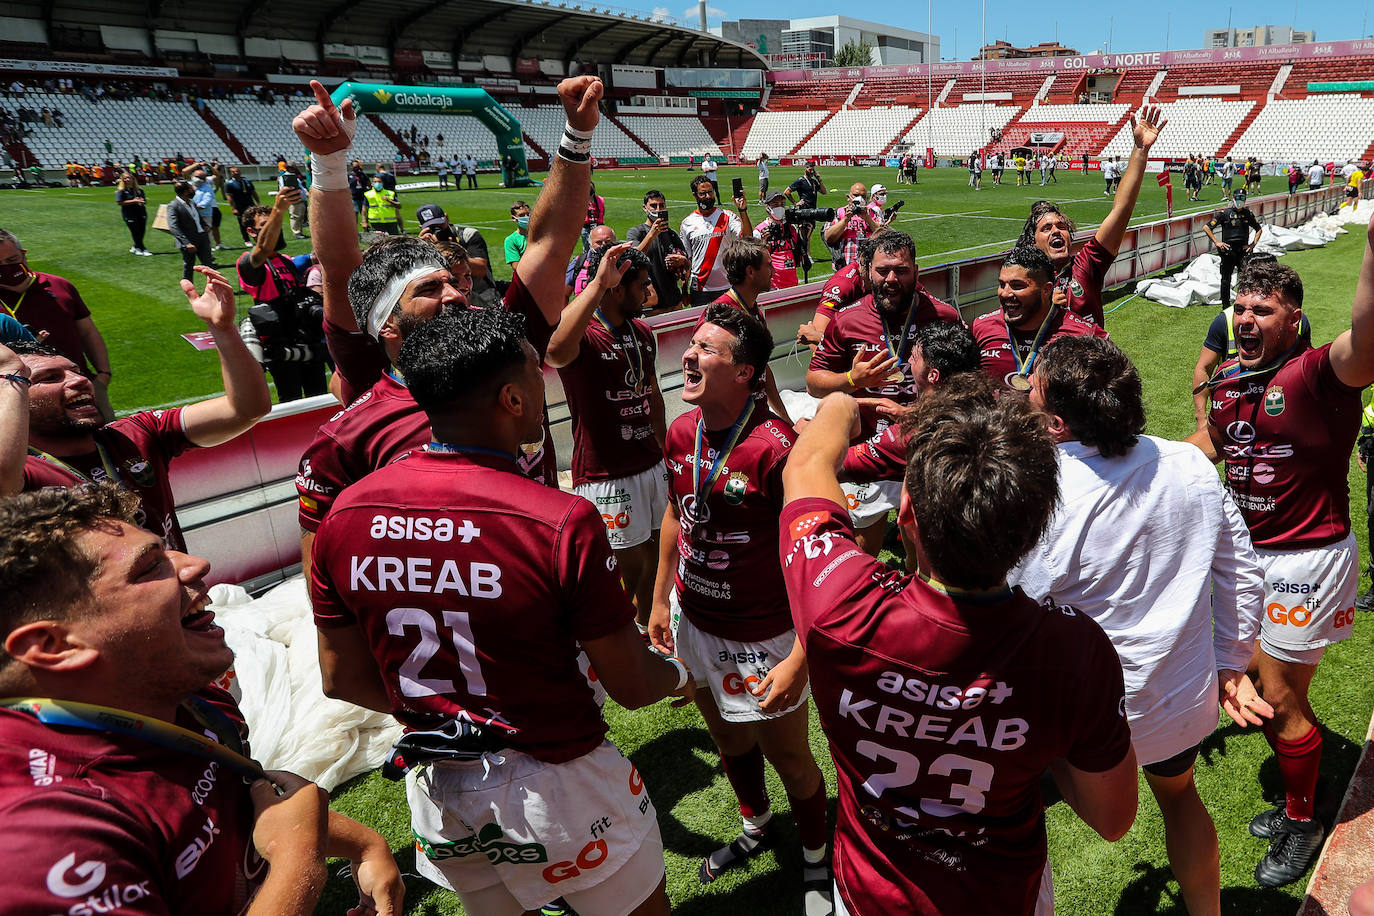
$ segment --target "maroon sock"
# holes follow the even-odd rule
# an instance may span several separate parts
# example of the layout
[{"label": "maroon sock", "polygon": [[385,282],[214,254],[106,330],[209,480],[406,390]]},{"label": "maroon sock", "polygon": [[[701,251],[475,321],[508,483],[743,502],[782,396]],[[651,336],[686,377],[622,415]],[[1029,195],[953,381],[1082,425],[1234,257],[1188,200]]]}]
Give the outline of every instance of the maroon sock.
[{"label": "maroon sock", "polygon": [[1262,725],[1262,732],[1265,739],[1274,753],[1277,754],[1278,750],[1278,743],[1277,735],[1274,731],[1270,723],[1266,722]]},{"label": "maroon sock", "polygon": [[1296,741],[1288,741],[1280,738],[1277,742],[1277,757],[1286,792],[1286,812],[1288,817],[1300,820],[1311,820],[1314,810],[1314,797],[1323,742],[1320,728],[1315,726],[1306,735]]},{"label": "maroon sock", "polygon": [[822,779],[817,789],[809,798],[800,799],[788,793],[788,798],[793,817],[798,829],[803,849],[819,849],[827,844],[829,837],[827,826],[825,785]]},{"label": "maroon sock", "polygon": [[751,817],[762,815],[769,810],[770,805],[765,786],[764,758],[759,746],[755,745],[750,751],[739,755],[721,755],[722,768],[739,801],[739,809],[742,816]]}]

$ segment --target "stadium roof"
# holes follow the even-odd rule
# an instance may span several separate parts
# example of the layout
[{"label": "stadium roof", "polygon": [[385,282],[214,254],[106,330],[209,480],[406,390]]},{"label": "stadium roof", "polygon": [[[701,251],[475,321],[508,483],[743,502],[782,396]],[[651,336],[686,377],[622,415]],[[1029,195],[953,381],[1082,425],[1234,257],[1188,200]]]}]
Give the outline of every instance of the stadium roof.
[{"label": "stadium roof", "polygon": [[234,0],[206,5],[164,0],[125,5],[96,0],[15,0],[12,15],[31,15],[51,26],[101,25],[314,42],[321,50],[328,43],[382,46],[393,54],[398,48],[450,52],[455,56],[488,55],[667,67],[702,66],[767,69],[766,60],[743,44],[685,27],[607,10],[576,9],[572,3],[521,2],[517,0]]}]

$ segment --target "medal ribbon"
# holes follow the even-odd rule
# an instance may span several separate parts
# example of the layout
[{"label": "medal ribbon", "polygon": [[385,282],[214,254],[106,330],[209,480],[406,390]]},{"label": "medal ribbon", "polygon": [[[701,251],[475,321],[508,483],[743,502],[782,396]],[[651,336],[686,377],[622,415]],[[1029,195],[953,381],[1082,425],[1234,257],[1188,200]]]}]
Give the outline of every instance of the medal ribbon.
[{"label": "medal ribbon", "polygon": [[208,729],[231,736],[238,749],[231,748],[222,743],[169,722],[110,707],[52,698],[19,697],[0,700],[0,706],[30,715],[44,724],[107,732],[141,739],[149,743],[220,763],[248,780],[267,778],[261,766],[241,752],[237,731],[229,719],[200,698],[192,697],[183,707]]},{"label": "medal ribbon", "polygon": [[[48,462],[68,472],[88,484],[93,483],[90,478],[65,461],[30,445],[27,449],[29,455]],[[123,482],[105,446],[100,441],[95,442],[97,450],[110,481],[122,486]]]},{"label": "medal ribbon", "polygon": [[1224,383],[1235,381],[1255,376],[1271,373],[1283,367],[1297,349],[1296,344],[1269,365],[1251,370],[1242,371],[1242,367],[1238,360],[1229,369],[1224,362],[1210,379],[1192,389],[1193,394],[1212,389]]},{"label": "medal ribbon", "polygon": [[918,573],[919,578],[932,588],[944,594],[953,599],[976,603],[991,603],[1004,600],[1012,596],[1012,589],[1004,584],[1000,588],[973,590],[963,589],[943,583],[923,573]]},{"label": "medal ribbon", "polygon": [[1017,376],[1028,377],[1031,371],[1039,350],[1044,342],[1050,327],[1059,310],[1057,306],[1051,305],[1030,347],[1030,351],[1023,360],[1018,350],[1011,326],[1003,317],[1008,337],[1009,347],[1017,368]]},{"label": "medal ribbon", "polygon": [[21,306],[28,292],[32,287],[32,283],[20,294],[19,298],[12,307],[0,300],[0,307],[5,308],[9,315],[17,320],[17,311]]},{"label": "medal ribbon", "polygon": [[752,413],[756,402],[751,396],[730,431],[725,444],[719,452],[704,483],[700,479],[702,460],[702,446],[704,435],[704,421],[699,419],[696,432],[693,468],[693,493],[697,505],[701,505],[721,473],[727,459],[740,439]]},{"label": "medal ribbon", "polygon": [[888,326],[886,317],[880,310],[879,315],[884,341],[890,353],[897,360],[897,370],[904,370],[905,364],[905,357],[909,355],[910,341],[908,335],[915,318],[918,297],[914,296],[909,308],[897,346],[894,348]]},{"label": "medal ribbon", "polygon": [[617,329],[613,328],[599,308],[594,311],[594,316],[610,336],[621,341],[623,350],[631,366],[631,370],[636,380],[635,389],[636,394],[641,393],[644,387],[645,377],[643,355],[640,349],[640,344],[632,322],[627,322],[629,331],[630,345],[624,346],[624,338]]}]

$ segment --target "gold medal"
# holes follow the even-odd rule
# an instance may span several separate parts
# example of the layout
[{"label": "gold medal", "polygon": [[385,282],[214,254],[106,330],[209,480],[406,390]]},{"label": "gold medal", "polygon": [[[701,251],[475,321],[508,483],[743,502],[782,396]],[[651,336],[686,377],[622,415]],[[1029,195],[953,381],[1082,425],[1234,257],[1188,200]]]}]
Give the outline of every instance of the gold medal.
[{"label": "gold medal", "polygon": [[905,372],[898,370],[888,375],[886,381],[890,383],[897,384],[901,383],[906,380]]},{"label": "gold medal", "polygon": [[1027,376],[1015,373],[1009,373],[1005,380],[1008,386],[1014,390],[1020,392],[1028,392],[1033,388],[1030,380]]}]

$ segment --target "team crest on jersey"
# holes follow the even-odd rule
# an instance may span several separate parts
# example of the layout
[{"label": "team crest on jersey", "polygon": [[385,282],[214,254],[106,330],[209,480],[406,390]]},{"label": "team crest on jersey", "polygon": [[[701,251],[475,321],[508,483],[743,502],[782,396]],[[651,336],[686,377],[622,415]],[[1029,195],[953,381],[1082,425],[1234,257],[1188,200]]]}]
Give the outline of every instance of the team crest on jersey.
[{"label": "team crest on jersey", "polygon": [[730,475],[725,484],[723,493],[726,502],[732,505],[739,505],[743,500],[748,490],[748,476],[743,472],[735,472]]},{"label": "team crest on jersey", "polygon": [[140,456],[126,461],[123,465],[123,469],[135,483],[141,487],[147,487],[152,485],[156,478],[156,472],[151,462],[147,459]]},{"label": "team crest on jersey", "polygon": [[1070,281],[1069,285],[1069,289],[1072,294],[1080,297],[1084,295],[1085,291],[1080,281],[1075,278]]},{"label": "team crest on jersey", "polygon": [[1283,390],[1281,386],[1275,385],[1268,389],[1264,395],[1263,404],[1266,414],[1277,417],[1283,413],[1286,405]]}]

